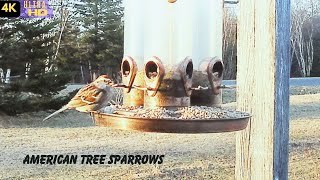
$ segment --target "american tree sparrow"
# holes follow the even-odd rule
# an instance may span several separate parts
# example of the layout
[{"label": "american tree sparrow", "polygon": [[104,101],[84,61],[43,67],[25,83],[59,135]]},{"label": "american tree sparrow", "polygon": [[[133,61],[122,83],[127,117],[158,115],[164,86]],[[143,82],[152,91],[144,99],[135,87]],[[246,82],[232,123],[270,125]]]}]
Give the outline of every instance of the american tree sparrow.
[{"label": "american tree sparrow", "polygon": [[106,75],[100,75],[96,80],[89,84],[88,84],[80,89],[76,95],[70,100],[68,104],[64,106],[60,109],[48,116],[44,119],[42,120],[44,121],[59,113],[69,109],[74,109],[81,112],[89,112],[98,110],[107,105],[111,100],[114,95],[114,91],[112,87],[115,83]]}]

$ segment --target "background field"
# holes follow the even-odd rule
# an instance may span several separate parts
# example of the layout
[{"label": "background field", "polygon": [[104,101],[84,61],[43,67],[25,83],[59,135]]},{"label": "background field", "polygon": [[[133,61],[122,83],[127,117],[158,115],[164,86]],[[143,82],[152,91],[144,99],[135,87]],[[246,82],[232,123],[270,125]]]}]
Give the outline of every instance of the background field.
[{"label": "background field", "polygon": [[[183,177],[202,179],[234,179],[235,157],[235,133],[199,134],[164,134],[133,132],[94,126],[89,115],[70,111],[58,116],[45,123],[40,120],[51,112],[44,112],[23,114],[16,117],[0,116],[0,153],[0,178],[24,178],[28,179],[41,178],[55,179],[56,177],[65,178],[100,178],[105,177],[117,179],[122,178],[129,179],[136,178],[147,179],[145,178],[168,179]],[[289,179],[320,179],[320,87],[296,87],[291,89],[290,134]],[[107,154],[165,154],[164,164],[159,165],[40,165],[23,165],[22,161],[26,154]],[[234,108],[235,90],[227,90],[223,92],[224,102],[229,102],[223,106]]]}]

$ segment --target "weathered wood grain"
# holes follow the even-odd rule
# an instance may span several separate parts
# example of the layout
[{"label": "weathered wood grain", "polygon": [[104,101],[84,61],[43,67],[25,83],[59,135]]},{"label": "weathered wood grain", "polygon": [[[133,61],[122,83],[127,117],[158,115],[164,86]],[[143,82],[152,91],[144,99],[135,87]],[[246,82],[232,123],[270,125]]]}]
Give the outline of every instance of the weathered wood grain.
[{"label": "weathered wood grain", "polygon": [[290,0],[277,0],[276,5],[277,10],[276,13],[276,60],[276,85],[275,98],[276,102],[275,107],[275,115],[276,120],[274,126],[274,170],[273,174],[275,179],[288,179],[288,160],[289,148],[288,149],[289,140],[289,83],[291,62],[290,57],[290,16]]},{"label": "weathered wood grain", "polygon": [[287,179],[288,175],[288,154],[289,98],[290,46],[289,40],[290,30],[290,0],[267,0],[263,1],[245,0],[240,2],[240,13],[238,31],[238,42],[237,107],[238,110],[250,112],[252,117],[246,130],[237,133],[237,140],[236,179]]}]

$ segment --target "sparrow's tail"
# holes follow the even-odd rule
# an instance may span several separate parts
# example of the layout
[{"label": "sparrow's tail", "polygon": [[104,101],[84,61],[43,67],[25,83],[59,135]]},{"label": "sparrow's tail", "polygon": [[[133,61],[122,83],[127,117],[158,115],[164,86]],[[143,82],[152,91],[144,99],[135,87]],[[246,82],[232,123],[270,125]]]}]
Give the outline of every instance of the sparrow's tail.
[{"label": "sparrow's tail", "polygon": [[52,117],[53,116],[54,116],[68,109],[68,107],[67,106],[63,106],[62,108],[56,111],[45,118],[42,120],[44,121]]}]

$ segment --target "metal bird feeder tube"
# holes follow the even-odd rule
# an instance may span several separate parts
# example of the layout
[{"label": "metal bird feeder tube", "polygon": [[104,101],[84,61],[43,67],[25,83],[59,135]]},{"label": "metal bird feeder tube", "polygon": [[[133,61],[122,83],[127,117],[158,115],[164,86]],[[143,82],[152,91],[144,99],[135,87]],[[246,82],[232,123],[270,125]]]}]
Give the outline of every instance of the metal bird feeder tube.
[{"label": "metal bird feeder tube", "polygon": [[144,86],[144,78],[143,74],[144,62],[144,12],[143,14],[145,8],[144,3],[138,3],[135,1],[129,0],[125,0],[124,17],[124,24],[125,22],[124,31],[124,57],[121,64],[121,71],[123,84],[129,87],[123,91],[123,99],[124,105],[131,106],[143,106],[144,102],[144,91],[137,89],[131,88],[134,86]]}]

